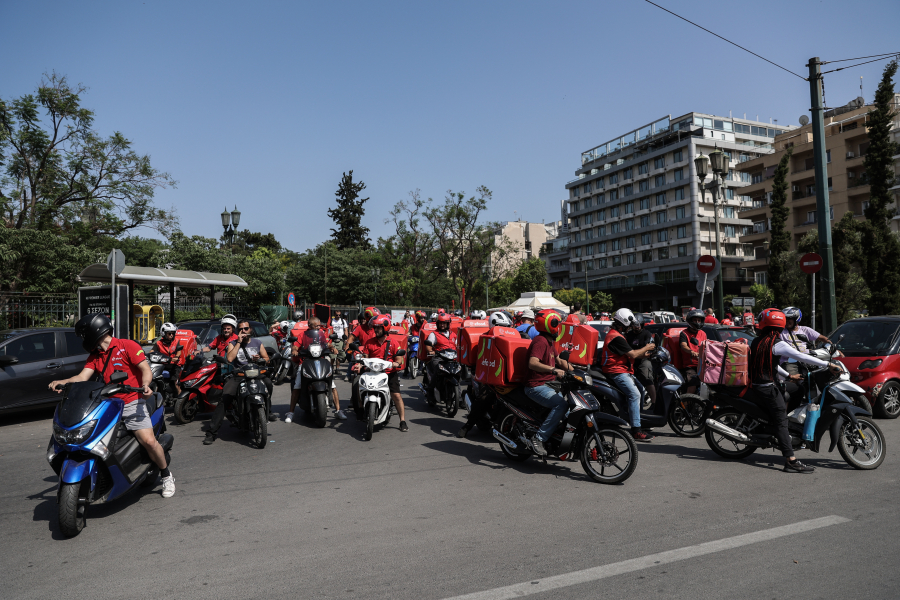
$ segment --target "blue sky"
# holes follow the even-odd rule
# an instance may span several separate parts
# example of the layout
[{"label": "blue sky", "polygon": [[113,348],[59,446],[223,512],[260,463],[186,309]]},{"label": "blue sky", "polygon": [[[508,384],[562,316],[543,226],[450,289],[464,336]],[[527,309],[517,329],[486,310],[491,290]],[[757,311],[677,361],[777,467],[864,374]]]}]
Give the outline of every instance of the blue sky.
[{"label": "blue sky", "polygon": [[[384,221],[393,205],[418,187],[424,198],[442,199],[447,188],[472,193],[482,184],[494,191],[488,220],[554,220],[582,151],[661,116],[693,110],[796,124],[810,103],[807,83],[705,33],[641,0],[586,2],[94,2],[6,3],[0,47],[4,59],[0,91],[5,100],[34,90],[43,72],[55,71],[90,87],[82,102],[97,113],[96,129],[104,135],[119,129],[160,169],[172,174],[179,186],[156,193],[157,205],[177,207],[186,234],[221,235],[219,212],[236,204],[242,213],[241,228],[274,233],[284,246],[302,252],[330,236],[328,215],[342,172],[350,169],[369,186],[366,223],[375,238],[393,231]],[[899,50],[900,1],[890,0],[851,4],[831,0],[732,2],[657,0],[662,5],[804,76],[808,58],[841,59]],[[859,76],[864,76],[866,100],[871,102],[884,61],[827,75],[826,100],[838,106],[858,96]]]}]

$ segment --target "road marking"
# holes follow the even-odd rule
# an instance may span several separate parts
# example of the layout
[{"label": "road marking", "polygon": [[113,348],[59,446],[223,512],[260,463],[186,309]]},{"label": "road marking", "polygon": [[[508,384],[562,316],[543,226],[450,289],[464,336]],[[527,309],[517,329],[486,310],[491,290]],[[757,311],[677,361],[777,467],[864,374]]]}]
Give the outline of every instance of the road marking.
[{"label": "road marking", "polygon": [[675,562],[814,530],[851,521],[839,516],[828,516],[783,526],[686,547],[588,569],[474,593],[452,597],[444,600],[507,600],[550,591]]}]

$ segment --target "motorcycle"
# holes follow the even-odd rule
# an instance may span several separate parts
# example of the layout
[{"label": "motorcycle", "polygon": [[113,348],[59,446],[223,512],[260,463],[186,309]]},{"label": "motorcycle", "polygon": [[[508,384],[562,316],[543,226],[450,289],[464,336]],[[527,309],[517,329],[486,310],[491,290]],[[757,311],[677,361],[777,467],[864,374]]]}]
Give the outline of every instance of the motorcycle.
[{"label": "motorcycle", "polygon": [[[842,388],[842,383],[849,383],[850,372],[840,362],[840,373],[835,375],[826,367],[810,370],[805,377],[810,403],[789,413],[788,428],[794,450],[809,449],[817,453],[824,448],[822,440],[826,431],[830,434],[829,453],[837,447],[843,459],[854,468],[862,470],[874,470],[883,462],[886,450],[883,433],[873,420],[871,412],[854,405],[854,401]],[[767,411],[752,401],[724,392],[716,392],[712,415],[707,419],[706,441],[713,451],[725,458],[740,459],[750,456],[756,449],[776,448],[776,430]],[[811,431],[805,431],[807,419],[813,418],[814,411],[820,414]],[[835,350],[827,351],[829,360]],[[809,440],[804,439],[804,433],[808,433]]]},{"label": "motorcycle", "polygon": [[272,357],[270,366],[273,370],[272,382],[276,385],[282,383],[285,379],[292,380],[293,363],[291,353],[291,342],[288,337],[279,342],[279,349],[275,356]]},{"label": "motorcycle", "polygon": [[[457,414],[462,398],[460,387],[461,366],[457,359],[457,350],[446,349],[435,352],[431,360],[436,362],[432,372],[437,380],[434,387],[436,395],[440,394],[440,400],[444,403],[448,417],[453,417]],[[426,392],[426,400],[431,408],[438,404],[437,398],[430,400],[424,382],[420,387]]]},{"label": "motorcycle", "polygon": [[[851,382],[849,374],[842,376],[833,384],[836,389],[843,392],[852,399],[854,405],[872,414],[872,406],[865,394],[865,389]],[[807,377],[804,377],[803,382],[796,386],[788,384],[785,396],[789,410],[807,399],[808,393]],[[822,360],[828,361],[838,352],[830,343],[810,351],[811,355]],[[807,376],[810,369],[806,364],[799,363],[800,370]],[[808,344],[808,338],[803,334],[797,334],[797,339]]]},{"label": "motorcycle", "polygon": [[[163,398],[163,403],[165,408],[172,408],[174,404],[177,391],[175,385],[175,381],[170,377],[174,366],[171,357],[159,352],[153,352],[148,355],[148,361],[153,377],[150,387],[153,391],[161,394]],[[183,347],[179,344],[176,348],[175,352],[180,351]]]},{"label": "motorcycle", "polygon": [[415,379],[416,377],[422,369],[421,365],[418,358],[418,352],[420,339],[418,335],[409,335],[408,339],[409,357],[406,368],[407,376],[411,379]]},{"label": "motorcycle", "polygon": [[[364,366],[365,370],[360,373],[355,382],[359,401],[366,423],[364,439],[370,441],[374,432],[375,427],[389,423],[394,407],[388,385],[388,374],[384,371],[391,367],[393,362],[376,358],[359,357],[355,359]],[[397,352],[396,356],[406,356],[406,351],[401,349]],[[355,344],[351,344],[351,349],[357,350]]]},{"label": "motorcycle", "polygon": [[[568,405],[568,412],[552,437],[544,443],[549,458],[572,462],[580,459],[584,471],[595,482],[609,484],[623,482],[633,474],[638,462],[638,450],[635,442],[627,430],[628,424],[618,417],[602,412],[600,404],[591,392],[592,376],[585,371],[577,369],[566,374],[558,386]],[[494,391],[504,408],[499,421],[494,421],[493,436],[500,444],[501,451],[509,458],[516,461],[524,461],[536,454],[528,440],[539,429],[549,410],[531,401],[519,386],[503,394],[496,387]]]},{"label": "motorcycle", "polygon": [[[303,360],[300,366],[301,388],[300,406],[304,408],[307,417],[314,420],[317,427],[324,427],[327,419],[327,413],[334,374],[332,362],[329,357],[332,353],[323,343],[315,342],[299,350],[298,354]],[[333,341],[339,339],[335,333],[330,337]]]},{"label": "motorcycle", "polygon": [[[232,377],[236,377],[240,381],[235,399],[225,414],[226,418],[237,428],[250,434],[252,444],[262,450],[267,444],[267,427],[271,406],[271,402],[266,385],[262,380],[267,371],[265,365],[251,362],[241,366],[232,366]],[[217,356],[214,359],[216,363],[223,365],[229,364],[225,357]]]},{"label": "motorcycle", "polygon": [[230,365],[221,365],[212,358],[203,358],[198,356],[186,362],[180,380],[181,393],[174,399],[173,416],[179,423],[184,424],[192,422],[198,413],[207,413],[213,411],[221,397],[223,376],[230,371]]},{"label": "motorcycle", "polygon": [[[94,382],[69,383],[65,386],[64,395],[55,412],[53,419],[53,433],[47,448],[46,458],[59,478],[57,495],[59,527],[64,536],[72,537],[81,532],[85,524],[86,505],[113,501],[139,486],[152,487],[158,479],[159,470],[132,432],[128,431],[122,421],[123,401],[109,396],[125,392],[141,392],[143,388],[121,385],[128,378],[125,372],[116,372],[110,378],[110,383]],[[146,408],[151,417],[154,434],[169,462],[174,439],[172,435],[165,433],[164,409],[160,394],[152,394],[146,401]]]}]

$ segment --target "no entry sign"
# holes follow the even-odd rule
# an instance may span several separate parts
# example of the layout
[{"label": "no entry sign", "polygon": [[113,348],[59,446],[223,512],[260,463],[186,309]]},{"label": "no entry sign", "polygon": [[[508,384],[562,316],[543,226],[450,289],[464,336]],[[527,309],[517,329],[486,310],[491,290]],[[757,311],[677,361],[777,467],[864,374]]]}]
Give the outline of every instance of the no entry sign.
[{"label": "no entry sign", "polygon": [[293,292],[290,292],[287,297],[287,301],[290,306],[294,306],[295,304],[295,296]]},{"label": "no entry sign", "polygon": [[715,268],[716,264],[716,260],[713,256],[706,255],[699,257],[697,264],[697,268],[699,272],[708,274],[712,272]]},{"label": "no entry sign", "polygon": [[807,274],[814,274],[821,270],[822,266],[822,257],[816,253],[808,253],[801,258],[800,263],[800,267],[803,272]]}]

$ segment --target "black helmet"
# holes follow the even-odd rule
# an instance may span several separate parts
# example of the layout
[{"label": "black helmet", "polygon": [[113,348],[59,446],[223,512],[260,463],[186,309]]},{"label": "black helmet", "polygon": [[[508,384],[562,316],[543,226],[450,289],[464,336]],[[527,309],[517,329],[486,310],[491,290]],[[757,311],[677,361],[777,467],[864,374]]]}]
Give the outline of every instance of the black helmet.
[{"label": "black helmet", "polygon": [[103,314],[91,314],[83,317],[75,324],[75,334],[83,340],[82,346],[86,352],[90,353],[94,351],[102,339],[107,335],[113,333],[113,326],[109,318]]},{"label": "black helmet", "polygon": [[639,313],[635,313],[634,316],[633,324],[637,326],[638,328],[642,328],[644,324],[644,320],[643,316]]},{"label": "black helmet", "polygon": [[[695,309],[690,311],[685,315],[685,319],[690,329],[698,329],[702,327],[702,323],[705,318],[705,315],[703,311],[699,309]],[[701,318],[701,324],[696,326],[695,327],[691,320],[696,318]]]}]

